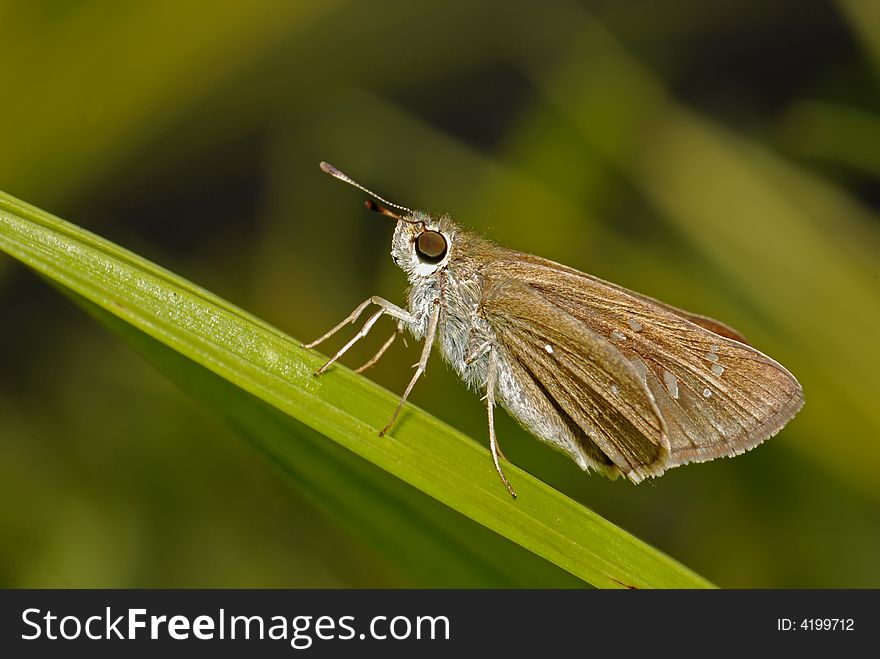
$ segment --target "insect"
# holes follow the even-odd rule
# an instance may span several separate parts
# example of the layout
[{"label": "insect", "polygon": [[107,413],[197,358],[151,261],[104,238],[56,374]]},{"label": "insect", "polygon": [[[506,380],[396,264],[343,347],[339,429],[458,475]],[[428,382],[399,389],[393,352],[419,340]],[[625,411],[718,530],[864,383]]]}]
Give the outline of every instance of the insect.
[{"label": "insect", "polygon": [[484,394],[488,418],[489,445],[495,469],[511,496],[517,497],[501,466],[502,454],[495,434],[494,409],[497,401],[530,433],[570,456],[584,470],[592,469],[613,478],[623,475],[635,484],[680,465],[742,454],[777,433],[802,407],[804,398],[799,382],[779,363],[748,345],[740,333],[711,318],[690,313],[549,260],[501,247],[455,223],[448,215],[434,216],[386,201],[324,161],[321,170],[370,194],[366,207],[396,221],[391,250],[392,259],[406,273],[410,284],[407,309],[375,296],[363,301],[347,318],[304,348],[313,348],[359,318],[368,307],[377,307],[358,333],[314,373],[321,375],[386,315],[398,321],[395,332],[357,373],[375,364],[405,329],[424,342],[416,369],[381,437],[390,429],[424,369],[436,340],[444,357],[469,386]]}]

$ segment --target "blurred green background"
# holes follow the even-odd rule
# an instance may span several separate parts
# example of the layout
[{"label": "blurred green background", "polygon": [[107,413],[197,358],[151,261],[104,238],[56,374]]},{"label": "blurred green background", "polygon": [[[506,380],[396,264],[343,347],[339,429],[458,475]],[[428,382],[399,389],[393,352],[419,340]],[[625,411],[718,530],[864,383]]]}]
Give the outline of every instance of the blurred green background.
[{"label": "blurred green background", "polygon": [[[363,210],[362,196],[318,171],[318,160],[332,162],[394,202],[453,215],[505,245],[552,258],[679,306],[725,320],[790,369],[803,383],[807,406],[780,435],[743,457],[679,469],[640,487],[589,476],[499,414],[499,436],[508,458],[719,584],[730,587],[880,587],[880,226],[877,209],[880,198],[880,4],[869,0],[838,1],[446,2],[55,2],[0,3],[0,189],[99,233],[212,290],[304,341],[316,337],[372,293],[403,302],[405,280],[387,256],[392,226]],[[473,586],[492,579],[443,577],[441,569],[401,570],[377,544],[313,505],[230,428],[190,400],[123,344],[20,265],[2,256],[0,270],[0,587],[307,586]],[[484,442],[483,406],[435,356],[411,400]],[[394,391],[402,391],[419,350],[411,343],[393,349],[368,376]],[[356,367],[386,338],[382,329],[344,362]]]}]

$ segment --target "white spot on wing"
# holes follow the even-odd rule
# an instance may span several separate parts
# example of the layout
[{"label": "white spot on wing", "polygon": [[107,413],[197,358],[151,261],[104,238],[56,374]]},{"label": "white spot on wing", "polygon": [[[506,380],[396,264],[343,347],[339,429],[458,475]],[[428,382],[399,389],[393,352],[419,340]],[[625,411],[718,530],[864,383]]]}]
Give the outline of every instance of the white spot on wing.
[{"label": "white spot on wing", "polygon": [[708,361],[713,362],[717,362],[719,358],[718,359],[718,355],[712,352],[710,352],[705,354],[705,357]]},{"label": "white spot on wing", "polygon": [[710,351],[713,353],[716,353],[720,350],[720,346],[716,344],[712,344],[710,347]]},{"label": "white spot on wing", "polygon": [[643,325],[637,320],[631,317],[629,317],[627,321],[631,329],[635,332],[639,332],[643,330]]},{"label": "white spot on wing", "polygon": [[715,375],[720,377],[723,373],[725,369],[724,368],[724,367],[718,364],[714,364],[711,368],[712,373]]},{"label": "white spot on wing", "polygon": [[678,399],[679,395],[678,384],[678,380],[675,375],[668,371],[669,370],[664,370],[663,375],[665,385],[670,394],[674,399]]},{"label": "white spot on wing", "polygon": [[612,394],[616,395],[619,394],[619,389],[617,385],[613,384],[611,386],[611,390]]},{"label": "white spot on wing", "polygon": [[705,388],[702,393],[704,397],[708,398],[712,396],[712,392],[709,388]]},{"label": "white spot on wing", "polygon": [[611,334],[612,338],[618,341],[622,341],[626,339],[626,337],[622,332],[618,330],[614,330]]},{"label": "white spot on wing", "polygon": [[552,346],[550,344],[546,344],[544,347],[544,348],[547,353],[552,355],[554,351]]}]

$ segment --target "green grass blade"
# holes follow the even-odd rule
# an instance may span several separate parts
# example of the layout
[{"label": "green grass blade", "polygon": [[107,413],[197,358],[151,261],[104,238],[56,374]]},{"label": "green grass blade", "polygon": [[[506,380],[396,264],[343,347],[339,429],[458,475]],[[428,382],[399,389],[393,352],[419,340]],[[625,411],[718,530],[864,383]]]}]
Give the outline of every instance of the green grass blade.
[{"label": "green grass blade", "polygon": [[[406,407],[390,436],[380,439],[376,434],[396,404],[397,396],[339,366],[317,380],[311,375],[322,359],[279,331],[191,283],[95,235],[0,193],[0,248],[58,284],[280,412],[291,417],[323,438],[307,433],[292,434],[283,452],[281,435],[275,435],[276,451],[261,445],[284,469],[295,473],[301,466],[295,445],[304,445],[305,434],[313,445],[334,443],[480,524],[590,584],[600,587],[708,587],[706,580],[577,503],[512,465],[506,471],[520,498],[513,502],[498,481],[485,448],[412,405]],[[407,522],[414,526],[425,523],[415,516]]]},{"label": "green grass blade", "polygon": [[372,545],[417,586],[438,587],[463,584],[482,587],[582,587],[584,582],[461,515],[367,462],[288,416],[78,295],[62,288],[64,293],[133,347],[186,393],[225,419],[292,482],[313,504],[335,518],[343,526]]}]

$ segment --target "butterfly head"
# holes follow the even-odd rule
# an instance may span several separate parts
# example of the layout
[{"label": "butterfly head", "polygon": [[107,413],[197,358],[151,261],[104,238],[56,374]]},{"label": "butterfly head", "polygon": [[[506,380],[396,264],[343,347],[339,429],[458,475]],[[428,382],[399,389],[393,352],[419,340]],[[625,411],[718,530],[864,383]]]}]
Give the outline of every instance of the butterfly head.
[{"label": "butterfly head", "polygon": [[406,216],[399,216],[392,241],[391,255],[394,261],[407,275],[411,281],[434,275],[447,265],[453,250],[456,228],[454,224],[447,216],[435,217],[420,211],[415,211]]}]

